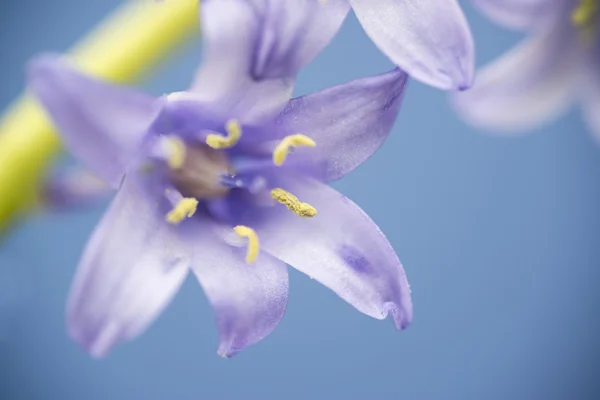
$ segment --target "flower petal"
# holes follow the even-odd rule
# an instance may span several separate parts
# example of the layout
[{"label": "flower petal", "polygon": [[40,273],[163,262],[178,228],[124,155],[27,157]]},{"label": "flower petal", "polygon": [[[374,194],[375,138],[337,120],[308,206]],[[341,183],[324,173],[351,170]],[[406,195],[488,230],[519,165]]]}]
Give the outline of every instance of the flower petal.
[{"label": "flower petal", "polygon": [[548,16],[555,14],[561,8],[556,0],[472,0],[473,4],[494,21],[509,28],[522,29],[526,29],[534,27],[539,24]]},{"label": "flower petal", "polygon": [[[293,1],[285,0],[269,0],[262,3],[264,8],[264,20],[259,45],[253,65],[252,75],[261,79],[265,77],[275,78],[285,76],[295,76],[299,70],[313,60],[320,51],[325,48],[340,28],[350,8],[348,0],[297,0]],[[262,2],[253,0],[257,4]]]},{"label": "flower petal", "polygon": [[456,109],[467,122],[479,127],[497,131],[514,132],[526,130],[557,116],[573,99],[578,77],[577,64],[581,59],[577,52],[576,39],[562,29],[553,29],[530,38],[478,72],[475,87],[465,92],[452,94],[452,100]]},{"label": "flower petal", "polygon": [[218,354],[224,357],[229,357],[264,338],[274,330],[285,313],[288,295],[288,278],[287,267],[284,263],[265,253],[261,253],[253,264],[245,263],[246,240],[241,240],[241,247],[235,247],[224,242],[217,230],[225,229],[231,235],[234,231],[230,228],[219,227],[213,222],[205,219],[202,229],[197,229],[191,236],[195,252],[192,264],[192,269],[204,290],[215,311],[220,339]]},{"label": "flower petal", "polygon": [[337,31],[349,9],[346,0],[332,0],[330,4],[320,6],[316,0],[285,1],[279,0],[206,0],[202,5],[201,15],[204,40],[203,64],[198,71],[191,89],[208,103],[219,103],[222,112],[235,116],[243,123],[254,123],[278,113],[290,99],[296,74],[307,63],[326,45]]},{"label": "flower petal", "polygon": [[360,165],[376,151],[387,137],[396,119],[402,101],[407,78],[406,74],[398,68],[388,73],[357,80],[313,94],[293,99],[284,111],[278,123],[282,126],[281,131],[286,135],[300,132],[312,138],[318,144],[313,148],[299,148],[294,152],[299,156],[304,154],[313,162],[324,162],[326,166],[326,180],[336,180]]},{"label": "flower petal", "polygon": [[[228,121],[233,118],[231,114],[222,113],[215,109],[214,105],[207,102],[194,92],[175,92],[163,97],[161,111],[151,125],[148,131],[153,135],[168,135],[175,134],[190,141],[205,141],[207,135],[216,132],[224,133]],[[243,133],[238,143],[229,151],[233,153],[250,151],[256,149],[257,144],[272,137],[272,133],[264,129],[264,124],[257,125],[241,123]],[[251,145],[241,148],[247,142]],[[240,114],[232,114],[237,116]]]},{"label": "flower petal", "polygon": [[94,356],[103,356],[116,344],[136,336],[143,332],[171,300],[187,275],[190,257],[172,227],[164,223],[164,217],[157,212],[156,203],[152,201],[136,178],[127,176],[110,207],[95,230],[84,252],[70,293],[67,310],[69,334]]},{"label": "flower petal", "polygon": [[412,319],[412,305],[409,287],[405,272],[388,240],[373,221],[354,203],[326,185],[296,176],[289,176],[281,187],[299,197],[301,201],[309,203],[317,209],[318,213],[314,218],[301,218],[280,205],[264,210],[264,221],[255,227],[264,250],[322,283],[360,311],[374,318],[384,319],[390,311],[397,329],[407,328]]},{"label": "flower petal", "polygon": [[90,169],[114,188],[118,187],[128,164],[133,156],[146,130],[158,112],[158,105],[155,99],[122,87],[113,86],[96,80],[82,74],[65,60],[53,55],[46,55],[33,60],[29,66],[29,86],[45,108],[56,126],[68,149]]},{"label": "flower petal", "polygon": [[475,59],[473,39],[467,22],[456,0],[350,0],[353,10],[366,32],[380,49],[395,63],[413,77],[427,84],[443,89],[465,89],[471,86]]}]

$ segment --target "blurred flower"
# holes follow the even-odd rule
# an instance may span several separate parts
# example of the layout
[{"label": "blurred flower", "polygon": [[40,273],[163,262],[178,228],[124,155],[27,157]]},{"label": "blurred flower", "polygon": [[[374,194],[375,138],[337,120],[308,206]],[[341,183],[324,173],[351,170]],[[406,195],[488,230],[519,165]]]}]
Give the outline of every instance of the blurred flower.
[{"label": "blurred flower", "polygon": [[404,329],[412,320],[412,306],[405,272],[389,242],[371,219],[357,205],[324,184],[353,170],[376,151],[390,131],[398,113],[407,77],[399,68],[385,74],[356,81],[304,97],[289,100],[295,74],[323,48],[338,29],[346,13],[334,1],[316,11],[313,4],[299,7],[297,3],[280,3],[277,11],[253,8],[244,0],[216,0],[203,2],[204,61],[189,92],[176,93],[157,99],[88,78],[57,57],[47,56],[35,60],[30,67],[30,86],[56,122],[69,149],[114,188],[119,187],[116,197],[93,234],[85,250],[69,297],[68,320],[70,335],[97,357],[106,354],[116,343],[140,335],[170,301],[191,269],[214,307],[220,336],[219,354],[228,357],[268,335],[282,318],[288,301],[287,263],[326,285],[361,312],[382,320],[390,312],[397,328]]},{"label": "blurred flower", "polygon": [[584,116],[593,132],[600,136],[600,25],[599,5],[597,0],[501,0],[473,0],[483,10],[500,23],[509,27],[526,29],[531,32],[530,37],[514,49],[484,68],[478,73],[475,86],[466,93],[455,94],[453,101],[461,115],[469,122],[480,127],[509,132],[523,131],[556,117],[574,101],[581,101]]},{"label": "blurred flower", "polygon": [[[468,89],[472,84],[475,59],[473,39],[466,19],[457,0],[348,0],[361,24],[376,45],[396,64],[411,76],[427,84],[443,89]],[[335,0],[319,0],[325,2]]]}]

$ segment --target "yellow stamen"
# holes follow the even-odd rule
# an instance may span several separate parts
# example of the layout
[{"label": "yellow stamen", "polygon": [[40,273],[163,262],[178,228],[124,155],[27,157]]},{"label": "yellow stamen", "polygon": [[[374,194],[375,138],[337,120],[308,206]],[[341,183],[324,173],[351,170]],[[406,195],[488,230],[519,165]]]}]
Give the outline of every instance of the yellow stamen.
[{"label": "yellow stamen", "polygon": [[285,161],[292,147],[303,146],[311,147],[315,147],[316,143],[310,138],[302,134],[293,134],[295,135],[290,135],[282,139],[282,140],[276,147],[273,153],[273,161],[276,166],[281,166]]},{"label": "yellow stamen", "polygon": [[307,203],[300,202],[298,198],[292,194],[280,188],[276,188],[271,191],[271,197],[287,207],[291,211],[299,216],[308,218],[313,217],[317,214],[317,210],[311,205]]},{"label": "yellow stamen", "polygon": [[186,153],[186,149],[185,144],[179,137],[173,136],[168,136],[166,142],[168,147],[167,152],[168,150],[167,162],[168,166],[172,169],[180,169],[183,165],[185,159]]},{"label": "yellow stamen", "polygon": [[258,256],[260,248],[259,240],[257,234],[253,229],[242,225],[234,227],[234,231],[241,237],[245,237],[248,238],[248,246],[246,258],[246,263],[250,264],[254,262]]},{"label": "yellow stamen", "polygon": [[178,203],[166,216],[166,221],[172,224],[178,224],[187,217],[192,217],[196,211],[198,202],[195,198],[182,198]]},{"label": "yellow stamen", "polygon": [[242,130],[240,125],[237,120],[232,119],[227,122],[225,126],[225,129],[227,133],[227,136],[223,136],[218,134],[209,134],[206,139],[206,144],[210,147],[214,149],[225,149],[230,148],[236,145],[240,139],[242,134]]},{"label": "yellow stamen", "polygon": [[592,26],[597,15],[599,10],[598,4],[598,0],[580,0],[578,6],[574,10],[571,15],[571,19],[573,24],[579,28],[583,29],[587,29]]}]

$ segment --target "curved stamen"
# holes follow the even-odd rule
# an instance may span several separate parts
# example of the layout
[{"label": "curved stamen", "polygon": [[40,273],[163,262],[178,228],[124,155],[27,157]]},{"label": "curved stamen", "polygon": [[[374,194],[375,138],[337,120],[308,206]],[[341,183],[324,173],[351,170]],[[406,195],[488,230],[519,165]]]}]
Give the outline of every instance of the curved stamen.
[{"label": "curved stamen", "polygon": [[225,128],[226,133],[227,131],[227,136],[223,136],[219,134],[209,134],[206,138],[206,144],[210,147],[214,149],[225,149],[230,148],[236,145],[240,139],[242,134],[242,130],[240,125],[237,120],[231,119],[226,123]]},{"label": "curved stamen", "polygon": [[182,198],[173,209],[165,217],[166,221],[172,224],[178,224],[187,217],[188,218],[192,217],[196,211],[198,202],[195,198],[191,198]]},{"label": "curved stamen", "polygon": [[307,203],[301,202],[297,197],[290,193],[280,188],[276,188],[271,191],[271,197],[287,207],[291,211],[298,215],[298,216],[308,218],[313,217],[317,214],[317,210],[311,205]]},{"label": "curved stamen", "polygon": [[233,228],[236,233],[241,237],[245,237],[248,238],[248,246],[246,258],[246,263],[250,264],[254,262],[258,256],[260,248],[259,240],[257,235],[255,231],[251,228],[241,225],[239,225]]},{"label": "curved stamen", "polygon": [[277,166],[281,166],[285,161],[288,155],[291,148],[300,146],[315,147],[316,143],[312,139],[305,135],[301,134],[293,134],[295,135],[290,135],[282,139],[282,141],[278,144],[273,152],[273,163]]}]

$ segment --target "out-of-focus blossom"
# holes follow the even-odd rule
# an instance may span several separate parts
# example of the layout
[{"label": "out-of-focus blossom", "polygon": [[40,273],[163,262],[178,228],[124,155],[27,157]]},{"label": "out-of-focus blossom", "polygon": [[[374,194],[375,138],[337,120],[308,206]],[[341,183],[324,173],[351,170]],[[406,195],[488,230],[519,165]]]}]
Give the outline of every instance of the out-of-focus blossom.
[{"label": "out-of-focus blossom", "polygon": [[255,8],[245,0],[215,0],[203,2],[204,61],[190,90],[155,99],[127,89],[101,83],[83,75],[59,58],[44,55],[30,66],[30,86],[53,118],[71,152],[113,187],[120,190],[92,236],[84,252],[68,302],[68,323],[71,336],[96,356],[104,355],[117,343],[141,334],[169,302],[191,269],[214,308],[220,336],[219,354],[228,357],[263,338],[275,328],[285,312],[288,294],[287,263],[321,282],[363,313],[382,320],[390,313],[398,330],[407,327],[412,319],[412,305],[405,271],[383,233],[359,207],[324,183],[348,174],[377,150],[391,129],[399,109],[407,77],[400,69],[290,100],[293,79],[300,68],[314,57],[336,32],[346,13],[335,0],[319,6],[292,2],[278,3],[278,9]]},{"label": "out-of-focus blossom", "polygon": [[509,27],[527,29],[531,34],[524,42],[477,73],[475,86],[467,92],[454,95],[453,101],[460,114],[469,122],[476,126],[502,132],[515,132],[524,131],[558,116],[574,101],[581,102],[584,116],[593,132],[600,136],[600,13],[598,0],[474,0],[479,7],[500,23]]}]

